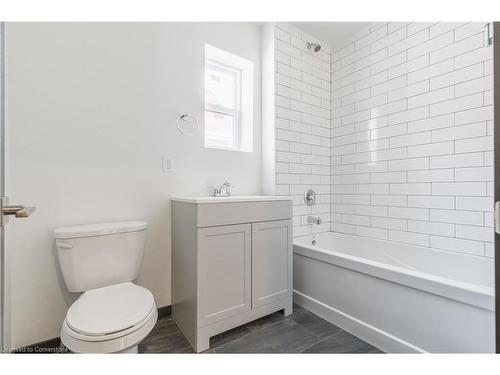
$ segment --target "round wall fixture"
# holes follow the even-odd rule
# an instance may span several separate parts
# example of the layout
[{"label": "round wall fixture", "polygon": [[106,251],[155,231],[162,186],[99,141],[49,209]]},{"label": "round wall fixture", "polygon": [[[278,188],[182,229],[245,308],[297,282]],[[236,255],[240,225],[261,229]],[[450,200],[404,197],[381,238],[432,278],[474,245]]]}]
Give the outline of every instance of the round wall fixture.
[{"label": "round wall fixture", "polygon": [[195,133],[198,129],[198,123],[196,119],[193,115],[187,114],[180,114],[177,118],[177,127],[180,133],[184,135],[190,135]]},{"label": "round wall fixture", "polygon": [[316,194],[313,189],[308,189],[304,195],[304,201],[306,205],[314,205],[316,201]]}]

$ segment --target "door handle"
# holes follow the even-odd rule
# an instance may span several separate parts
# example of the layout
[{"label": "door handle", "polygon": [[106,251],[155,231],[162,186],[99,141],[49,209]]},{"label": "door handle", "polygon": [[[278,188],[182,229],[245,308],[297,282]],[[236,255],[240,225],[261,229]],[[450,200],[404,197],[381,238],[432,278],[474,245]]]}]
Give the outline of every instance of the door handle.
[{"label": "door handle", "polygon": [[22,205],[8,205],[8,197],[2,197],[0,203],[0,212],[1,210],[0,218],[1,218],[0,222],[1,226],[2,226],[8,222],[8,216],[14,216],[17,218],[27,218],[35,211],[35,207],[26,207]]},{"label": "door handle", "polygon": [[19,205],[14,205],[12,206],[5,206],[2,208],[3,212],[3,215],[15,215],[16,218],[24,218],[28,217],[35,211],[35,207],[26,207]]}]

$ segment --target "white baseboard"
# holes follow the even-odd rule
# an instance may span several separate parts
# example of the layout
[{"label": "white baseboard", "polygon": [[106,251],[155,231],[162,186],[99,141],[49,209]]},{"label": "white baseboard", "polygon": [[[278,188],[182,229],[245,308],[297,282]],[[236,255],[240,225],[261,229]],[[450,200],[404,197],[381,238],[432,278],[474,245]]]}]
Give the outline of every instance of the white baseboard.
[{"label": "white baseboard", "polygon": [[306,295],[294,290],[293,300],[297,305],[301,306],[329,322],[338,326],[344,330],[350,333],[387,353],[426,353],[426,351],[405,341],[386,332],[376,328],[362,321]]}]

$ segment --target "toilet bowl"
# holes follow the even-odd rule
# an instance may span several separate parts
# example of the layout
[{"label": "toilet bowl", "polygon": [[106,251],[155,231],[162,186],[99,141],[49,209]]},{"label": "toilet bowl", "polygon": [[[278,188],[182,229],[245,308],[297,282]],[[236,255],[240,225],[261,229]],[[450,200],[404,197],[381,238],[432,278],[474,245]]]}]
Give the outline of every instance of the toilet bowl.
[{"label": "toilet bowl", "polygon": [[69,309],[61,329],[61,339],[65,346],[73,352],[86,353],[86,352],[101,353],[126,352],[137,352],[137,346],[149,333],[157,321],[157,309],[152,294],[146,289],[129,282],[96,289],[85,292]]},{"label": "toilet bowl", "polygon": [[136,279],[141,265],[144,245],[146,222],[118,222],[58,228],[55,232],[56,244],[62,272],[68,289],[73,292],[83,292],[68,310],[61,329],[61,341],[70,351],[78,353],[137,353],[139,344],[151,331],[157,320],[157,309],[152,293],[145,288],[131,282]]}]

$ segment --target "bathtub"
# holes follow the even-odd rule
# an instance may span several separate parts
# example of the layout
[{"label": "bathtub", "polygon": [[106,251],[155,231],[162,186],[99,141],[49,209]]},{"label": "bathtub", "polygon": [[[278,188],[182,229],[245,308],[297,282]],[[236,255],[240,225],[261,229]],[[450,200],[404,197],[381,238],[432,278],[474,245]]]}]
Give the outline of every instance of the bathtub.
[{"label": "bathtub", "polygon": [[425,352],[446,353],[493,353],[495,348],[494,273],[494,263],[493,259],[331,232],[294,238],[294,302],[386,352],[393,353]]}]

